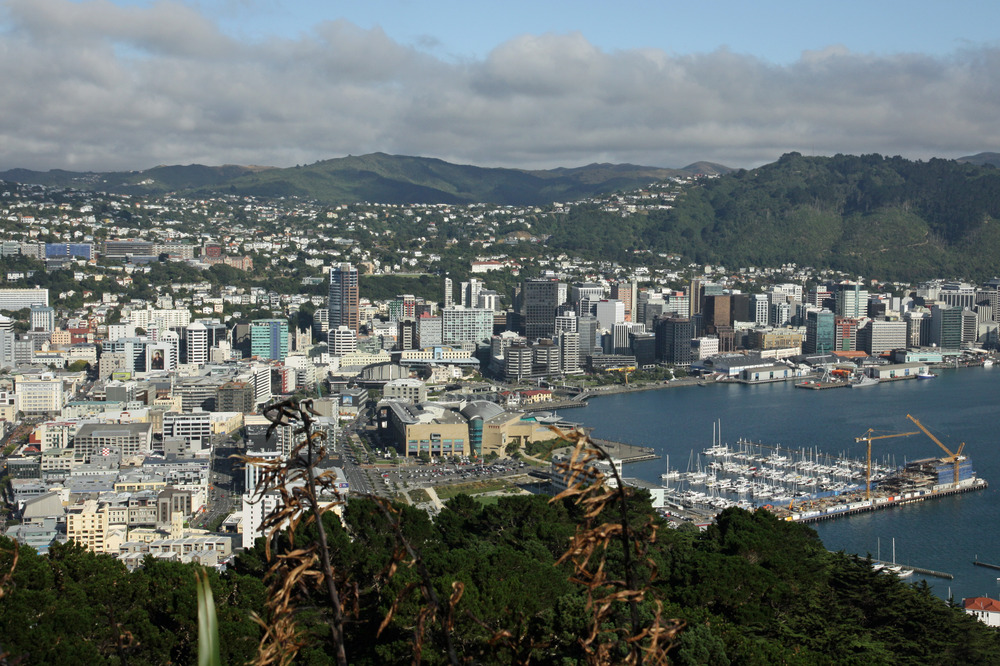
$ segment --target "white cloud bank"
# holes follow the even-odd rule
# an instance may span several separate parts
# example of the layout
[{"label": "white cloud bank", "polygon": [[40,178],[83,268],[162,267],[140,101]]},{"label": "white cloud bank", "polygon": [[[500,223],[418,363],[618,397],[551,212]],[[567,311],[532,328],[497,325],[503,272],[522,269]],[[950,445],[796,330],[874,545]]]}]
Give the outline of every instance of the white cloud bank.
[{"label": "white cloud bank", "polygon": [[381,30],[365,30],[345,21],[327,21],[302,38],[238,43],[188,6],[163,1],[146,8],[122,8],[103,0],[79,4],[61,0],[0,0],[0,168],[99,170],[141,169],[160,164],[261,164],[282,166],[374,151],[437,157],[458,163],[543,168],[603,161],[679,167],[703,159],[739,167],[769,162],[791,149],[808,154],[879,153],[915,158],[946,157],[1000,148],[1000,49],[960,51],[945,59],[913,54],[879,57],[855,54],[838,47],[803,54],[798,62],[784,67],[724,50],[682,57],[651,49],[602,52],[579,34],[523,36],[500,45],[483,61],[452,63],[390,40]]}]

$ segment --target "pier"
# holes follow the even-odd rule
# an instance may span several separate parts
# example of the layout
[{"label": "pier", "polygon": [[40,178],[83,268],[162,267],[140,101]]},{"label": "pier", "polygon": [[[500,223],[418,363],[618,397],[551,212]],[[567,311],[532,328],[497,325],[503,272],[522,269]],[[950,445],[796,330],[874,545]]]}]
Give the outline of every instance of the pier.
[{"label": "pier", "polygon": [[983,562],[979,561],[977,556],[973,563],[974,565],[989,568],[1000,570],[1000,565]]},{"label": "pier", "polygon": [[950,580],[954,579],[954,575],[949,573],[936,571],[898,562],[892,562],[881,560],[872,560],[873,564],[880,564],[886,567],[895,566],[899,566],[905,569],[910,570],[918,574],[946,579]]},{"label": "pier", "polygon": [[654,453],[652,448],[635,446],[619,442],[594,438],[593,441],[600,446],[613,458],[621,460],[623,464],[626,464],[658,459],[660,457]]},{"label": "pier", "polygon": [[879,497],[869,500],[845,502],[815,510],[796,513],[785,510],[776,512],[787,520],[803,523],[810,523],[882,509],[887,509],[932,499],[981,490],[987,488],[989,484],[983,479],[975,478],[968,482],[960,482],[959,486],[929,491],[915,491],[896,496],[886,497]]}]

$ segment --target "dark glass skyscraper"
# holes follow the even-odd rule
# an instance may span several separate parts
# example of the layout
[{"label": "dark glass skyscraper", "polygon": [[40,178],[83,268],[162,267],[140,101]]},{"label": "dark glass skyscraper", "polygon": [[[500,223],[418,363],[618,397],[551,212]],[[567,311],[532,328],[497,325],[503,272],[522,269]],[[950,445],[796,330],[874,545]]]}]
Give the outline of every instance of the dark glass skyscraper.
[{"label": "dark glass skyscraper", "polygon": [[357,333],[359,332],[359,299],[358,270],[349,263],[341,263],[334,266],[331,270],[330,275],[328,309],[329,330],[334,330],[340,326],[345,326]]}]

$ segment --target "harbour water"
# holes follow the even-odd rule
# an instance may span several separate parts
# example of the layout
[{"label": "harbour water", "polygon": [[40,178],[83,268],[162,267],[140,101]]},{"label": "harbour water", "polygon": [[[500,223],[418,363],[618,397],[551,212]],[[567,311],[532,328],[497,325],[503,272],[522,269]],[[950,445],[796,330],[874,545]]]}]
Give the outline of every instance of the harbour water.
[{"label": "harbour water", "polygon": [[[883,434],[916,431],[906,414],[915,416],[953,452],[965,441],[964,453],[972,459],[977,475],[991,482],[989,489],[811,525],[830,550],[875,556],[880,543],[882,559],[891,559],[894,537],[897,561],[955,575],[954,580],[925,579],[940,597],[1000,596],[999,571],[973,565],[975,559],[1000,565],[1000,448],[997,435],[1000,422],[1000,368],[940,369],[935,380],[884,383],[861,390],[798,391],[791,382],[749,386],[733,384],[700,386],[610,395],[591,399],[589,408],[572,412],[571,418],[593,429],[594,436],[653,448],[662,458],[626,466],[625,474],[659,484],[669,455],[671,468],[685,470],[692,451],[696,454],[712,445],[713,423],[721,419],[722,441],[732,444],[739,438],[795,449],[809,448],[828,454],[864,457],[866,444],[853,441],[871,427]],[[874,442],[873,459],[900,466],[907,461],[945,454],[930,438],[920,434]]]}]

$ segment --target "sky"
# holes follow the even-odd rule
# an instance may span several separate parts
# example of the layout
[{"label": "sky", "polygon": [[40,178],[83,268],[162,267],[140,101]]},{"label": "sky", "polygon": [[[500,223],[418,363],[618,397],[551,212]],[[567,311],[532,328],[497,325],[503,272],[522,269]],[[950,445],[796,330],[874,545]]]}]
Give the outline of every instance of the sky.
[{"label": "sky", "polygon": [[374,152],[434,157],[461,164],[529,168],[575,167],[599,161],[679,168],[700,160],[748,168],[773,161],[790,150],[812,155],[879,153],[916,159],[951,158],[1000,148],[1000,3],[878,0],[827,2],[810,0],[608,1],[440,0],[0,0],[0,169],[140,170],[163,164],[229,164],[287,166]]}]

